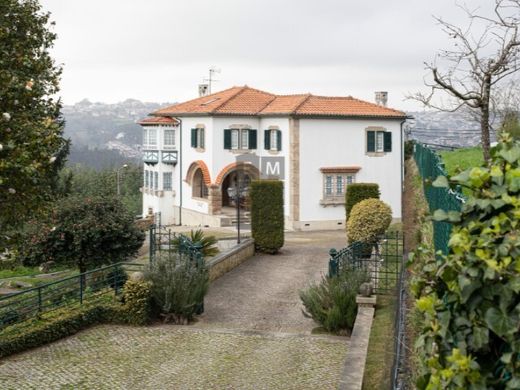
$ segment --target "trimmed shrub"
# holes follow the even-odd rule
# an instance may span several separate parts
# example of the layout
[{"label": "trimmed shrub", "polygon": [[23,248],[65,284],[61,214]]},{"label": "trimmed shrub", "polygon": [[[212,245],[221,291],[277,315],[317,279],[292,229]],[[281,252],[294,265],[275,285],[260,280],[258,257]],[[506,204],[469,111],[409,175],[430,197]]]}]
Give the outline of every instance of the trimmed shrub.
[{"label": "trimmed shrub", "polygon": [[353,207],[358,203],[366,199],[373,198],[379,199],[380,197],[379,185],[374,183],[354,183],[348,185],[346,189],[345,198],[346,219],[348,220],[351,213]]},{"label": "trimmed shrub", "polygon": [[284,243],[284,216],[283,193],[283,183],[278,180],[259,180],[251,182],[250,198],[251,196],[251,213],[252,235],[255,242],[255,248],[260,251],[273,254],[278,252]]},{"label": "trimmed shrub", "polygon": [[193,320],[194,316],[200,312],[204,297],[206,295],[209,285],[209,278],[208,271],[204,263],[198,265],[187,256],[171,252],[157,258],[149,267],[145,273],[145,278],[152,283],[151,290],[153,303],[159,311],[165,322],[172,322],[178,324],[185,324]]},{"label": "trimmed shrub", "polygon": [[350,333],[353,327],[357,312],[356,298],[361,284],[367,281],[367,277],[364,271],[357,269],[350,268],[345,270],[335,277],[323,277],[320,283],[311,285],[308,289],[300,292],[300,297],[305,308],[304,315],[312,318],[329,332],[338,333]]},{"label": "trimmed shrub", "polygon": [[433,220],[453,223],[449,244],[450,253],[446,256],[432,254],[422,248],[418,253],[425,251],[428,256],[420,256],[424,264],[412,284],[412,291],[416,297],[416,306],[425,318],[415,347],[420,358],[421,372],[417,384],[417,389],[520,389],[520,240],[519,236],[520,194],[520,142],[514,142],[508,134],[502,136],[497,148],[492,151],[492,158],[488,166],[471,168],[451,178],[451,183],[441,176],[432,184],[437,187],[461,186],[469,190],[469,196],[461,212],[436,210],[433,216]]},{"label": "trimmed shrub", "polygon": [[364,242],[369,243],[373,242],[388,229],[392,221],[392,210],[387,204],[377,199],[366,199],[355,205],[352,210],[350,217],[347,223],[347,234],[350,243],[357,242]]},{"label": "trimmed shrub", "polygon": [[120,314],[119,318],[122,322],[133,325],[144,325],[148,323],[150,319],[151,309],[151,285],[149,282],[136,280],[129,280],[124,284],[123,299],[123,305],[119,308]]}]

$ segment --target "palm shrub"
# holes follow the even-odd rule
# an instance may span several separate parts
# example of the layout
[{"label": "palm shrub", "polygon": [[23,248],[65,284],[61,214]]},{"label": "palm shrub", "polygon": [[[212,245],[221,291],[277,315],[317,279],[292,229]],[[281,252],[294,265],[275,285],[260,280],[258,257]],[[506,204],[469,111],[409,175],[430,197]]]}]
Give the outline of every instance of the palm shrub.
[{"label": "palm shrub", "polygon": [[276,180],[259,180],[251,182],[251,189],[250,193],[251,203],[251,214],[252,236],[255,242],[255,248],[260,251],[273,254],[278,252],[284,243],[284,217],[283,182]]},{"label": "palm shrub", "polygon": [[185,324],[193,320],[194,316],[198,313],[209,286],[208,270],[203,262],[198,264],[187,255],[170,252],[162,252],[160,256],[149,266],[145,273],[145,279],[151,282],[151,292],[153,303],[159,311],[165,322],[172,322],[178,324]]},{"label": "palm shrub", "polygon": [[348,220],[353,207],[360,202],[366,199],[374,198],[379,200],[380,194],[379,185],[374,183],[354,183],[348,185],[346,189],[345,196],[345,204],[346,218],[348,222]]},{"label": "palm shrub", "polygon": [[367,277],[366,272],[360,269],[350,268],[346,268],[337,276],[333,277],[323,276],[320,282],[313,284],[306,290],[300,291],[300,297],[305,308],[304,315],[312,318],[326,330],[333,333],[350,333],[353,327],[357,312],[356,298],[361,284],[367,281]]},{"label": "palm shrub", "polygon": [[171,241],[171,245],[174,250],[178,252],[181,249],[183,241],[194,247],[197,247],[203,256],[205,258],[214,256],[220,252],[216,244],[218,241],[216,237],[212,235],[206,236],[202,230],[198,229],[199,230],[191,230],[189,236],[182,234],[180,234]]},{"label": "palm shrub", "polygon": [[433,185],[439,187],[460,186],[465,187],[470,195],[464,204],[461,212],[436,210],[433,217],[437,221],[451,222],[453,227],[449,242],[450,253],[446,255],[428,256],[422,260],[425,264],[412,283],[412,290],[416,297],[416,306],[425,318],[416,346],[420,358],[421,372],[417,385],[418,389],[520,389],[520,221],[520,142],[514,142],[509,134],[503,134],[496,149],[492,151],[492,158],[488,166],[471,168],[451,178],[451,183],[444,177],[437,178]]}]

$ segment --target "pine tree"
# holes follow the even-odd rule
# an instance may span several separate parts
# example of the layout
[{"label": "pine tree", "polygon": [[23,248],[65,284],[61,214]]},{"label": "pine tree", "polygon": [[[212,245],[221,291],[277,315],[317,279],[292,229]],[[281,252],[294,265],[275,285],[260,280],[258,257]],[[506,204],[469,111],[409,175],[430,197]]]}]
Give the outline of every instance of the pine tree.
[{"label": "pine tree", "polygon": [[63,137],[63,122],[60,112],[61,104],[56,95],[59,90],[61,67],[56,65],[49,52],[57,36],[51,31],[52,25],[49,13],[43,12],[37,0],[0,0],[0,250],[6,245],[8,232],[22,223],[29,216],[40,210],[52,196],[58,171],[63,166],[68,150],[68,142]]}]

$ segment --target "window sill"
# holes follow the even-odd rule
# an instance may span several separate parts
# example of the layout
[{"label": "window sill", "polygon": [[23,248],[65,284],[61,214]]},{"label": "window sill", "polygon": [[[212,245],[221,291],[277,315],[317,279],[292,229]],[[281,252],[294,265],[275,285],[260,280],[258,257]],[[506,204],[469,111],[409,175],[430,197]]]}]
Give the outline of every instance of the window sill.
[{"label": "window sill", "polygon": [[198,148],[194,148],[196,152],[202,153],[205,152],[205,148],[201,148],[197,147]]},{"label": "window sill", "polygon": [[382,157],[386,155],[387,153],[391,153],[389,152],[366,152],[366,155],[370,157]]},{"label": "window sill", "polygon": [[335,207],[340,206],[344,206],[345,204],[345,199],[343,198],[332,198],[328,199],[324,199],[320,200],[320,205],[324,207],[332,206]]},{"label": "window sill", "polygon": [[274,150],[268,150],[268,153],[271,155],[279,155],[281,152],[282,151]]},{"label": "window sill", "polygon": [[163,150],[175,150],[177,149],[176,146],[172,145],[174,146],[163,146]]},{"label": "window sill", "polygon": [[233,154],[244,154],[253,153],[254,150],[257,150],[255,149],[229,149],[229,151]]}]

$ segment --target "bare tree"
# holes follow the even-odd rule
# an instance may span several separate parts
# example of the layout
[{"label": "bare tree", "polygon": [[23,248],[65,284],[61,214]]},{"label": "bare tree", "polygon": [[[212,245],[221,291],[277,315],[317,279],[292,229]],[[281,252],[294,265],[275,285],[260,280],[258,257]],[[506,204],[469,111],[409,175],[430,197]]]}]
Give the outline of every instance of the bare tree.
[{"label": "bare tree", "polygon": [[[431,82],[426,81],[426,85],[432,89],[428,94],[418,93],[410,97],[421,102],[426,106],[446,111],[455,111],[464,106],[478,114],[481,130],[481,141],[483,149],[484,158],[487,162],[490,157],[490,113],[492,108],[493,94],[498,84],[505,82],[506,78],[520,69],[520,38],[519,34],[520,10],[520,0],[495,0],[493,16],[484,16],[480,14],[478,9],[470,9],[466,6],[459,6],[466,12],[469,23],[466,28],[462,28],[436,17],[443,30],[454,42],[454,50],[443,50],[433,63],[425,63],[433,78]],[[434,102],[433,98],[439,90],[449,95],[448,101]],[[437,64],[440,59],[444,68],[441,70]]]}]

